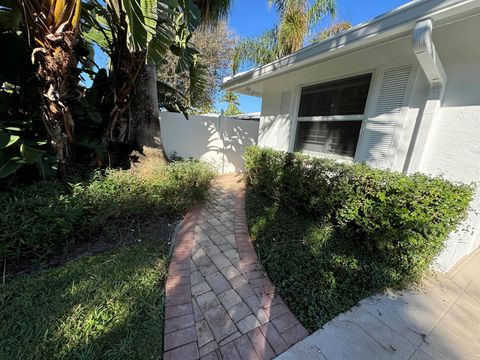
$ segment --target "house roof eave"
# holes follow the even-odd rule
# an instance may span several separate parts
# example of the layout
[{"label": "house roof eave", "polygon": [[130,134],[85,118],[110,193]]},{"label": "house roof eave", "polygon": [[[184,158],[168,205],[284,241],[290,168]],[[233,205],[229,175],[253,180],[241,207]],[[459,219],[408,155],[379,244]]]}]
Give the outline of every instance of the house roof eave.
[{"label": "house roof eave", "polygon": [[464,14],[470,15],[472,10],[480,9],[480,1],[476,0],[418,0],[406,4],[398,8],[364,23],[358,25],[336,36],[319,43],[308,46],[298,51],[273,62],[236,75],[230,78],[226,78],[221,86],[223,90],[237,91],[241,93],[249,93],[249,85],[307,66],[333,58],[345,55],[351,52],[370,47],[382,42],[395,39],[410,34],[418,21],[425,18],[431,18],[436,22],[440,22],[446,19]]}]

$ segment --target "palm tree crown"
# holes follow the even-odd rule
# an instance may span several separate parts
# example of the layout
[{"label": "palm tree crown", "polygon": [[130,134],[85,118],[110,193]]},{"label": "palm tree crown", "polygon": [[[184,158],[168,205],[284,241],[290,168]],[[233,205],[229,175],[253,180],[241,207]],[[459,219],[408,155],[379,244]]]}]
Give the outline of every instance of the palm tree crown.
[{"label": "palm tree crown", "polygon": [[243,40],[239,43],[234,56],[232,67],[234,73],[236,73],[241,65],[246,62],[256,65],[262,65],[289,54],[298,50],[303,47],[306,37],[317,24],[326,16],[334,17],[336,12],[336,0],[269,0],[269,4],[279,13],[280,20],[277,26],[273,29],[267,31],[257,38]]},{"label": "palm tree crown", "polygon": [[231,91],[227,91],[224,95],[221,101],[227,103],[227,107],[225,111],[225,115],[228,116],[236,115],[240,113],[239,104],[240,106],[238,95],[237,95]]}]

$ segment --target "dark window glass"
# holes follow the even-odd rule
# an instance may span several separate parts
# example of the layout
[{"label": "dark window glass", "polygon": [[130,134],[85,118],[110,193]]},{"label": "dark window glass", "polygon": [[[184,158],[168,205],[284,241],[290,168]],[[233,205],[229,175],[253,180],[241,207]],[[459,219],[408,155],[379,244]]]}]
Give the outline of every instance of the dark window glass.
[{"label": "dark window glass", "polygon": [[299,117],[322,116],[345,115],[357,115],[364,114],[372,75],[366,75],[306,87],[302,89],[299,113]]},{"label": "dark window glass", "polygon": [[309,151],[334,154],[343,156],[354,157],[359,137],[362,121],[324,121],[322,122],[299,122],[297,133],[297,150],[305,150]]}]

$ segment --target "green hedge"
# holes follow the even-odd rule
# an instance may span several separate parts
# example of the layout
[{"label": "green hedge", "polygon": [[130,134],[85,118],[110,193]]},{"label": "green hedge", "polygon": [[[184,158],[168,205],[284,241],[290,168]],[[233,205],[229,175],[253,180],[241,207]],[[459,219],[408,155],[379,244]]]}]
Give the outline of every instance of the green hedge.
[{"label": "green hedge", "polygon": [[109,226],[115,226],[120,221],[156,214],[163,216],[179,215],[196,202],[204,199],[215,174],[205,163],[191,161],[183,161],[157,167],[147,173],[135,173],[130,171],[114,170],[96,173],[90,181],[72,185],[55,182],[41,182],[27,186],[20,186],[7,192],[0,193],[0,258],[6,258],[8,266],[30,259],[45,260],[57,250],[62,249],[76,241],[92,241],[97,232]]},{"label": "green hedge", "polygon": [[251,146],[245,153],[246,178],[251,190],[274,199],[280,204],[295,211],[302,211],[324,220],[332,222],[337,230],[345,237],[352,238],[371,249],[397,272],[397,285],[416,279],[425,270],[441,250],[446,237],[466,214],[473,190],[470,186],[454,184],[439,178],[432,178],[419,174],[408,176],[404,174],[375,169],[363,164],[341,163],[333,160],[283,152]]}]

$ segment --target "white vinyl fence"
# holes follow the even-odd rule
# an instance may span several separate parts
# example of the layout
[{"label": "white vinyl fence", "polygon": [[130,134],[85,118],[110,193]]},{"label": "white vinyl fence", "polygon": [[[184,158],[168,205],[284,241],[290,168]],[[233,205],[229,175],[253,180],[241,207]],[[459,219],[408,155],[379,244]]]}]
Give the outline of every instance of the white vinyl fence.
[{"label": "white vinyl fence", "polygon": [[228,118],[221,115],[203,115],[199,116],[190,115],[188,121],[182,113],[160,112],[161,138],[168,156],[176,155],[185,158],[200,159],[213,165],[220,174],[224,174],[241,172],[244,168],[243,153],[246,147],[257,144],[258,136],[259,122],[255,120],[243,120]]}]

